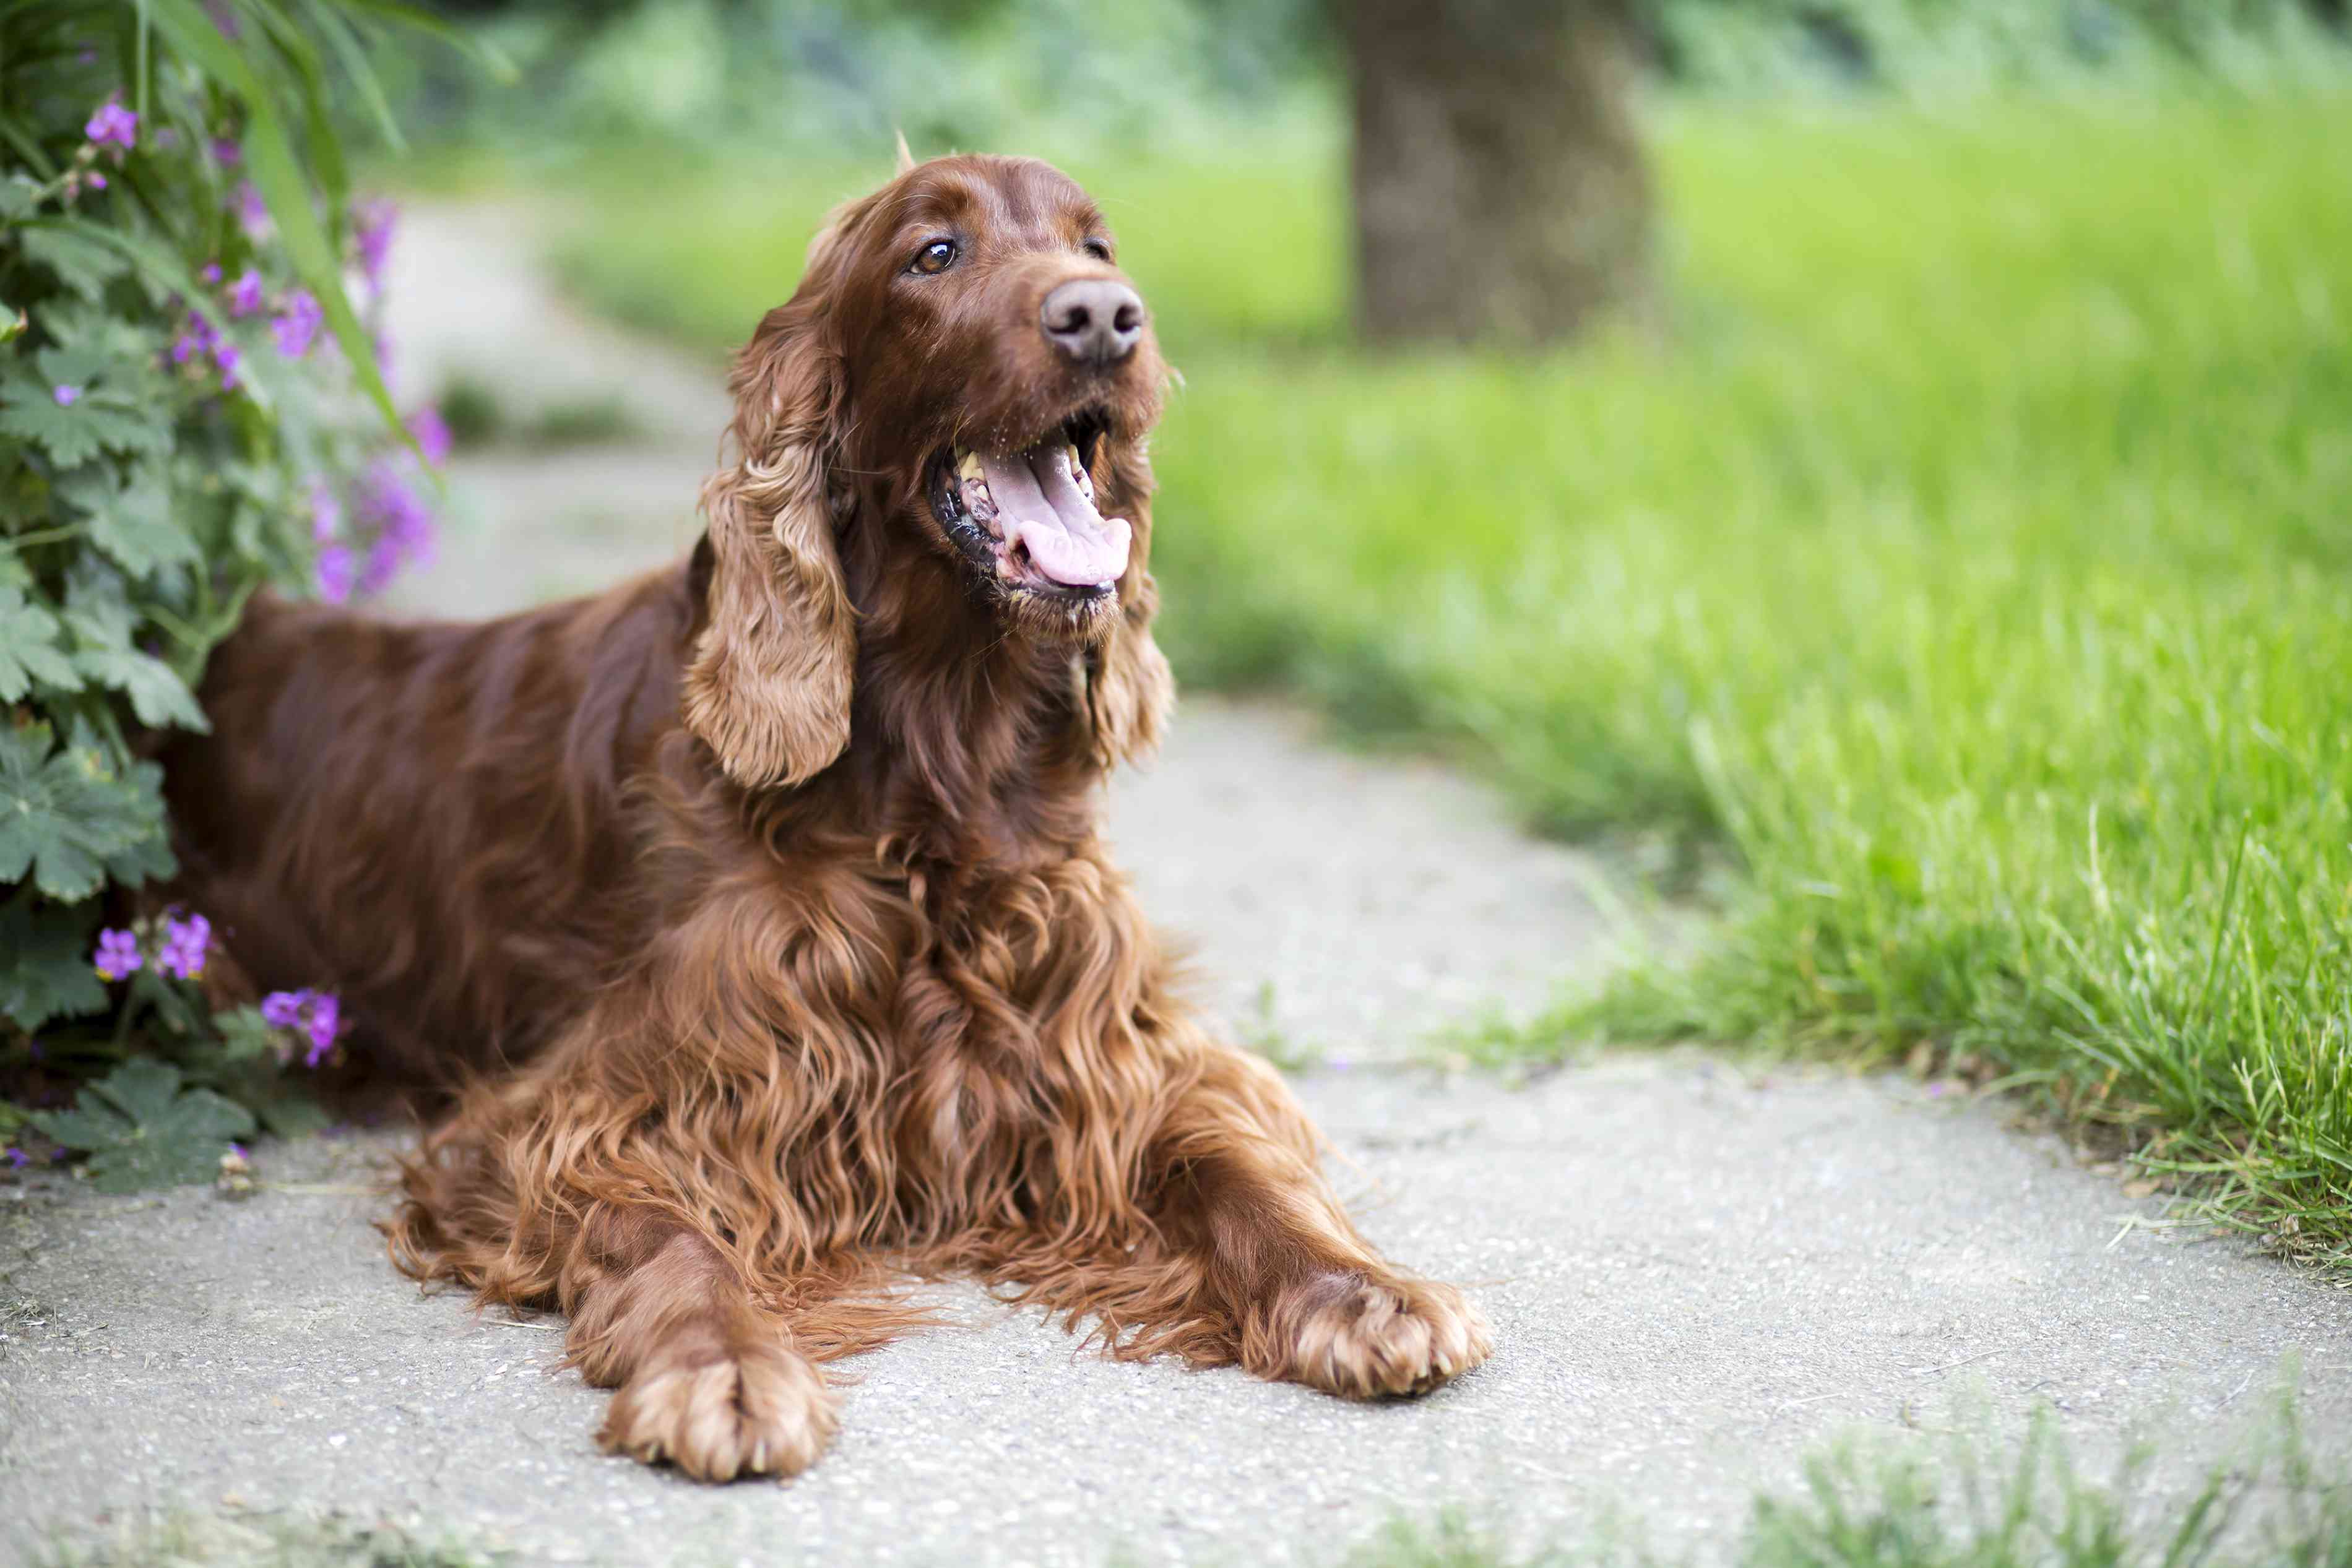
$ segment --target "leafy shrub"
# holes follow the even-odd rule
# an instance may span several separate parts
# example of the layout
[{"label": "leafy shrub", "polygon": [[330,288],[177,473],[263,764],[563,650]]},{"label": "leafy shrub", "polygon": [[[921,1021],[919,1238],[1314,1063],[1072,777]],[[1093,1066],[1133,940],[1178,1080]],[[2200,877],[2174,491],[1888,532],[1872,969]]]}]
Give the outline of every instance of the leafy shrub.
[{"label": "leafy shrub", "polygon": [[[207,654],[265,584],[335,600],[372,591],[431,542],[425,474],[446,439],[428,409],[401,422],[372,335],[392,214],[352,200],[331,102],[331,63],[363,103],[382,104],[364,58],[383,0],[0,0],[0,1142],[42,1102],[143,1051],[174,1058],[117,1070],[79,1109],[37,1118],[60,1146],[115,1150],[147,1135],[209,1148],[247,1113],[210,1095],[220,1089],[283,1123],[297,1118],[271,1082],[320,1019],[311,998],[276,1001],[278,1025],[254,1009],[212,1015],[198,990],[212,936],[198,913],[153,911],[152,888],[173,873],[152,740],[160,730],[206,727],[194,691]],[[134,1176],[202,1174],[182,1152],[143,1155]],[[204,1099],[178,1092],[182,1069],[203,1084]],[[110,911],[118,921],[93,955],[92,936]]]}]

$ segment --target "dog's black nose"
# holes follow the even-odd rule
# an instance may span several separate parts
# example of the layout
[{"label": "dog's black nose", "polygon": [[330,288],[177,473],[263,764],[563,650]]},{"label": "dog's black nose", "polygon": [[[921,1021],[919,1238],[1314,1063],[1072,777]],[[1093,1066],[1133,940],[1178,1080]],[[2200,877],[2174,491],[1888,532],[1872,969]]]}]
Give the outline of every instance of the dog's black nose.
[{"label": "dog's black nose", "polygon": [[1045,336],[1066,355],[1083,363],[1104,367],[1123,359],[1132,351],[1141,333],[1146,313],[1139,295],[1124,284],[1106,279],[1082,279],[1064,283],[1047,294],[1041,309],[1041,326]]}]

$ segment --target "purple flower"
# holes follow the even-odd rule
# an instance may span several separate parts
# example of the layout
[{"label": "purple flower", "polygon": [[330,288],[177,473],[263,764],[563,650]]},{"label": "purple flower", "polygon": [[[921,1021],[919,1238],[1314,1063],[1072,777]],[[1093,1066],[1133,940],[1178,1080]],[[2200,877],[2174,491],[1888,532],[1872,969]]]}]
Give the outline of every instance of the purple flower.
[{"label": "purple flower", "polygon": [[108,183],[103,173],[92,169],[86,176],[86,182],[91,189],[103,190],[107,188]]},{"label": "purple flower", "polygon": [[241,361],[242,351],[236,344],[216,339],[212,347],[213,359],[221,377],[223,390],[235,390],[238,385],[237,368]]},{"label": "purple flower", "polygon": [[65,384],[58,384],[53,391],[54,401],[60,406],[69,406],[78,401],[81,394],[79,388]]},{"label": "purple flower", "polygon": [[309,352],[323,319],[323,311],[315,297],[306,289],[297,289],[289,296],[283,310],[272,322],[272,331],[281,356],[291,359],[301,358]]},{"label": "purple flower", "polygon": [[110,929],[101,930],[92,962],[97,974],[104,980],[114,981],[138,970],[143,966],[137,937],[131,930]]},{"label": "purple flower", "polygon": [[249,1149],[239,1142],[230,1141],[229,1147],[232,1153],[240,1160],[246,1160],[250,1158]]},{"label": "purple flower", "polygon": [[222,281],[223,270],[217,260],[207,263],[200,271],[199,276],[201,280],[209,286],[216,286]]},{"label": "purple flower", "polygon": [[266,204],[257,190],[250,181],[241,182],[232,199],[232,204],[241,227],[249,239],[259,240],[267,237],[272,230],[272,222]]},{"label": "purple flower", "polygon": [[248,267],[229,288],[227,298],[229,312],[233,318],[244,318],[260,309],[263,303],[263,283],[257,269]]},{"label": "purple flower", "polygon": [[235,140],[226,137],[214,137],[210,142],[211,152],[215,161],[224,167],[234,167],[239,165],[242,160],[241,148]]},{"label": "purple flower", "polygon": [[424,404],[410,414],[406,426],[429,466],[438,467],[446,461],[452,447],[452,437],[446,423],[434,404]]},{"label": "purple flower", "polygon": [[137,116],[114,99],[110,99],[99,108],[85,126],[85,132],[89,141],[98,146],[114,146],[126,150],[132,148],[136,143]]},{"label": "purple flower", "polygon": [[309,1042],[304,1065],[314,1068],[332,1051],[341,1028],[339,1000],[332,993],[306,988],[299,991],[270,992],[261,1003],[260,1010],[265,1021],[277,1030],[299,1030]]},{"label": "purple flower", "polygon": [[341,604],[348,601],[354,588],[355,570],[352,551],[346,546],[333,543],[320,550],[315,568],[316,583],[321,599],[331,603]]},{"label": "purple flower", "polygon": [[233,41],[240,38],[242,30],[241,24],[228,0],[205,0],[205,8],[208,16],[224,37]]},{"label": "purple flower", "polygon": [[433,519],[428,505],[409,481],[406,466],[394,458],[386,457],[372,463],[362,478],[362,508],[365,517],[385,535],[397,540],[404,549],[420,550],[429,544],[433,532]]},{"label": "purple flower", "polygon": [[333,1049],[339,1030],[339,1001],[332,993],[320,992],[314,995],[307,1030],[311,1046],[306,1056],[305,1065],[313,1068]]},{"label": "purple flower", "polygon": [[354,211],[354,239],[363,274],[371,287],[380,290],[398,214],[397,205],[387,198],[361,203]]},{"label": "purple flower", "polygon": [[21,1170],[30,1164],[30,1157],[20,1148],[11,1145],[1,1152],[12,1168]]},{"label": "purple flower", "polygon": [[198,355],[208,353],[217,345],[218,340],[209,323],[200,317],[192,316],[172,346],[171,356],[174,363],[184,364]]},{"label": "purple flower", "polygon": [[379,538],[370,546],[365,567],[358,580],[357,591],[363,597],[373,597],[383,591],[397,575],[405,559],[402,548],[389,536]]},{"label": "purple flower", "polygon": [[311,534],[315,543],[324,544],[333,539],[340,530],[342,523],[342,507],[333,489],[323,477],[313,480],[310,490]]},{"label": "purple flower", "polygon": [[380,592],[406,563],[430,558],[435,545],[436,527],[431,509],[413,484],[414,465],[394,457],[382,457],[372,463],[362,476],[357,497],[357,518],[372,541],[363,570],[355,584],[361,596]]},{"label": "purple flower", "polygon": [[194,979],[202,974],[211,938],[211,927],[208,919],[201,915],[194,915],[184,921],[166,916],[164,939],[158,955],[158,963],[165,971],[182,979]]}]

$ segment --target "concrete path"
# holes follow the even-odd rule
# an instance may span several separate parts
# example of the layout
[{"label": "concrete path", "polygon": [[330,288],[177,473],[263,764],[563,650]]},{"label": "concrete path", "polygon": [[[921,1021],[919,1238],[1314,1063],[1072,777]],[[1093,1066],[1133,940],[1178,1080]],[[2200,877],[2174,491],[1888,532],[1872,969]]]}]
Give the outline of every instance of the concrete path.
[{"label": "concrete path", "polygon": [[[1157,768],[1114,791],[1112,830],[1150,906],[1201,945],[1204,998],[1245,1036],[1331,1062],[1297,1082],[1349,1163],[1339,1174],[1374,1238],[1400,1260],[1473,1287],[1496,1325],[1490,1365],[1422,1403],[1358,1407],[1242,1376],[1103,1363],[1039,1319],[950,1289],[955,1326],[851,1364],[841,1439],[805,1478],[708,1490],[593,1450],[604,1396],[558,1371],[560,1326],[475,1317],[458,1299],[421,1297],[383,1262],[372,1187],[392,1133],[263,1150],[264,1191],[238,1204],[200,1189],[109,1199],[52,1175],[0,1183],[0,1563],[31,1560],[46,1529],[80,1536],[158,1510],[341,1516],[512,1551],[525,1563],[1321,1563],[1392,1515],[1462,1505],[1537,1532],[1630,1515],[1667,1546],[1720,1547],[1758,1486],[1791,1484],[1803,1454],[1841,1432],[1895,1444],[1974,1419],[2010,1429],[2041,1402],[2093,1453],[2160,1425],[2177,1477],[2214,1454],[2296,1357],[2307,1424],[2325,1447],[2352,1435],[2352,1321],[2343,1295],[2231,1242],[2148,1226],[2158,1207],[2079,1164],[2059,1139],[2006,1129],[1995,1111],[1898,1081],[1743,1069],[1699,1054],[1610,1059],[1520,1088],[1400,1065],[1434,1030],[1541,1002],[1559,977],[1606,955],[1579,856],[1520,838],[1487,794],[1430,767],[1334,753],[1288,713],[1190,701]],[[445,316],[402,324],[415,390],[467,353],[478,375],[627,390],[646,404],[639,449],[463,459],[456,484],[481,519],[407,603],[469,613],[606,580],[682,544],[719,411],[706,372],[577,319],[530,279],[522,233],[497,216],[459,211],[412,218],[403,297],[451,300]]]},{"label": "concrete path", "polygon": [[[2159,1422],[2182,1460],[2218,1453],[2233,1417],[2258,1410],[2284,1354],[2301,1356],[2306,1420],[2326,1440],[2352,1431],[2352,1339],[2342,1295],[2230,1244],[2123,1228],[2136,1211],[2109,1179],[2075,1169],[2061,1146],[1902,1084],[1822,1076],[1751,1077],[1704,1059],[1612,1061],[1522,1090],[1405,1071],[1311,1074],[1300,1090],[1357,1167],[1345,1177],[1373,1237],[1400,1259],[1474,1286],[1497,1328],[1489,1366],[1420,1404],[1360,1406],[1230,1374],[1104,1363],[1041,1321],[955,1291],[960,1329],[924,1333],[856,1364],[835,1449],[799,1481],[709,1490],[597,1453],[589,1439],[606,1396],[553,1370],[560,1330],[474,1316],[455,1298],[424,1299],[390,1271],[369,1224],[372,1141],[270,1152],[265,1174],[282,1185],[238,1205],[200,1189],[108,1200],[51,1177],[0,1196],[0,1517],[82,1530],[143,1507],[324,1511],[517,1550],[524,1563],[1042,1565],[1320,1563],[1391,1515],[1457,1503],[1538,1528],[1583,1529],[1622,1509],[1670,1545],[1719,1544],[1759,1484],[1790,1485],[1808,1448],[1855,1427],[1895,1440],[1947,1427],[1973,1397],[2003,1427],[2042,1400],[2093,1452]],[[30,1543],[0,1530],[0,1562]]]}]

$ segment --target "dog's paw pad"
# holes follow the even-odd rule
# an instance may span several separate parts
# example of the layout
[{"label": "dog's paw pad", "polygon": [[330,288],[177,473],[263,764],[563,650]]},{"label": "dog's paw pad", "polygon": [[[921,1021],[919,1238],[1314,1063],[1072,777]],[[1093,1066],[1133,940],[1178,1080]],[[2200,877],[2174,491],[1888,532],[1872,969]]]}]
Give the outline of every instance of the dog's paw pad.
[{"label": "dog's paw pad", "polygon": [[667,1462],[698,1481],[725,1481],[756,1475],[792,1476],[805,1469],[821,1452],[836,1426],[834,1399],[813,1365],[789,1349],[759,1347],[730,1356],[679,1367],[656,1367],[626,1383],[614,1396],[597,1441],[608,1452],[629,1455],[649,1464]]},{"label": "dog's paw pad", "polygon": [[1328,1281],[1295,1318],[1285,1364],[1272,1374],[1349,1398],[1420,1395],[1483,1363],[1492,1352],[1491,1334],[1483,1314],[1453,1287],[1436,1282],[1399,1279],[1368,1281],[1355,1275]]}]

